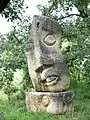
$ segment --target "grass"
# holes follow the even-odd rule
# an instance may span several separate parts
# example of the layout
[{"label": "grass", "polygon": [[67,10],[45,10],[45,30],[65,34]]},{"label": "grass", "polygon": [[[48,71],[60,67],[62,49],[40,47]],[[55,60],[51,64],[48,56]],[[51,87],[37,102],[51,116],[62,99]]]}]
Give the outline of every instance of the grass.
[{"label": "grass", "polygon": [[42,112],[27,112],[25,105],[26,104],[22,101],[21,100],[17,102],[18,101],[14,100],[10,103],[7,101],[0,101],[0,120],[90,120],[90,93],[89,89],[86,93],[83,89],[83,91],[80,89],[78,89],[75,93],[76,98],[75,99],[75,108],[74,112],[70,114],[60,115],[54,115]]}]

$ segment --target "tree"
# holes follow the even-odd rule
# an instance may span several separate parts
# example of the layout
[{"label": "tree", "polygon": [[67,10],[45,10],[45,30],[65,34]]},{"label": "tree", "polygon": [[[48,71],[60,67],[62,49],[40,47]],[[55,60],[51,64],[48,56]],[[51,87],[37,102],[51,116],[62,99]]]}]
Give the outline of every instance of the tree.
[{"label": "tree", "polygon": [[[38,5],[39,9],[41,10],[43,15],[47,15],[47,16],[51,15],[55,16],[57,18],[58,16],[58,19],[63,19],[67,17],[74,16],[75,15],[80,17],[85,18],[89,17],[90,15],[89,13],[90,9],[88,9],[88,5],[90,4],[90,1],[88,0],[87,1],[83,0],[73,0],[75,1],[71,0],[49,0],[49,5],[44,6],[40,5]],[[70,14],[70,10],[71,12],[74,6],[78,11],[79,13],[78,14],[72,13],[74,14]],[[55,14],[53,15],[53,12],[57,14]],[[60,12],[62,12],[61,15],[60,14]],[[59,13],[59,16],[56,15],[58,15]]]},{"label": "tree", "polygon": [[0,0],[0,12],[2,12],[6,7],[10,0]]},{"label": "tree", "polygon": [[10,96],[14,91],[14,93],[18,91],[18,88],[12,84],[14,72],[17,70],[15,69],[23,69],[24,76],[23,79],[22,86],[20,91],[23,92],[26,90],[28,91],[32,86],[30,78],[28,72],[27,66],[27,62],[25,52],[26,42],[28,38],[27,38],[30,27],[30,17],[27,17],[23,16],[22,19],[22,21],[17,23],[14,27],[13,25],[13,30],[9,33],[8,33],[5,35],[1,35],[0,38],[0,51],[1,49],[0,54],[0,88],[4,90],[7,95],[8,95],[10,101]]},{"label": "tree", "polygon": [[[67,64],[69,68],[71,76],[71,82],[74,86],[75,87],[78,85],[84,85],[84,83],[87,83],[87,86],[90,82],[90,79],[89,81],[90,75],[90,46],[90,25],[90,8],[88,8],[88,6],[90,3],[90,1],[88,0],[87,1],[83,0],[73,0],[75,1],[69,0],[49,0],[49,1],[48,5],[44,6],[40,5],[36,6],[38,7],[41,12],[42,10],[42,15],[43,15],[56,19],[60,24],[63,30],[62,35],[63,44],[66,43],[68,43],[66,47],[63,49],[62,47],[62,49],[64,53],[67,57]],[[73,8],[77,9],[78,13],[72,13],[70,12],[74,9]]]},{"label": "tree", "polygon": [[[2,13],[1,14],[3,16],[8,19],[7,20],[10,20],[13,21],[17,19],[21,20],[22,18],[23,13],[25,12],[25,10],[28,7],[24,4],[24,0],[10,0],[10,2],[8,2],[9,0],[6,0],[6,3],[5,0],[4,0],[4,2],[2,2],[3,0],[1,0],[2,3],[0,8],[1,8],[1,11]],[[6,6],[6,4],[8,5]],[[6,8],[4,9],[4,8]],[[7,3],[8,3],[8,4]]]}]

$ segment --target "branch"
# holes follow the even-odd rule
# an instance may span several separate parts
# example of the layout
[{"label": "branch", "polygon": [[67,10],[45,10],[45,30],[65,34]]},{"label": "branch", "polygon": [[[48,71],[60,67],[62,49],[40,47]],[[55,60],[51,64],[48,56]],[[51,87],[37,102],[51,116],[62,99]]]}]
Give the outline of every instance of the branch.
[{"label": "branch", "polygon": [[79,14],[71,14],[64,17],[61,17],[60,20],[64,19],[68,17],[75,16],[73,15],[81,17],[83,17]]},{"label": "branch", "polygon": [[22,42],[16,37],[14,33],[13,34],[14,38],[18,41],[18,43],[22,44]]},{"label": "branch", "polygon": [[16,35],[14,34],[16,30],[16,26],[14,26],[14,28],[13,35],[15,39],[16,39],[18,43],[22,44],[22,42],[18,39]]},{"label": "branch", "polygon": [[88,18],[88,15],[86,10],[85,9],[81,9],[75,2],[74,5],[77,9],[80,14],[81,17],[84,18]]}]

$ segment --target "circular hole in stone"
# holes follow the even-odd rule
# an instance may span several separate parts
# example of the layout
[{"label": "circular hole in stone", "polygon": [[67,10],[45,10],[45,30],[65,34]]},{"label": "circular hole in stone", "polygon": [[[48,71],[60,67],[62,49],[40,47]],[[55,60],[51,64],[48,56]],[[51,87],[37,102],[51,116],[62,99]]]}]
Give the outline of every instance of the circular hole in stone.
[{"label": "circular hole in stone", "polygon": [[37,28],[39,28],[40,24],[41,23],[37,22]]},{"label": "circular hole in stone", "polygon": [[43,96],[42,101],[42,102],[44,106],[48,106],[49,102],[49,98],[47,96]]}]

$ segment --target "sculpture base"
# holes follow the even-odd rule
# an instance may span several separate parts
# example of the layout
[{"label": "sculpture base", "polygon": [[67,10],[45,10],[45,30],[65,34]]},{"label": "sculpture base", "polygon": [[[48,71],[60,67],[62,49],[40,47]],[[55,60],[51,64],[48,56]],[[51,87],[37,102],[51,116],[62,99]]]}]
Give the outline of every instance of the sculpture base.
[{"label": "sculpture base", "polygon": [[26,104],[28,111],[45,111],[49,113],[56,114],[63,114],[67,112],[70,112],[74,110],[74,107],[73,103],[74,95],[73,91],[66,91],[64,92],[60,92],[56,93],[52,92],[27,92],[26,95]]}]

